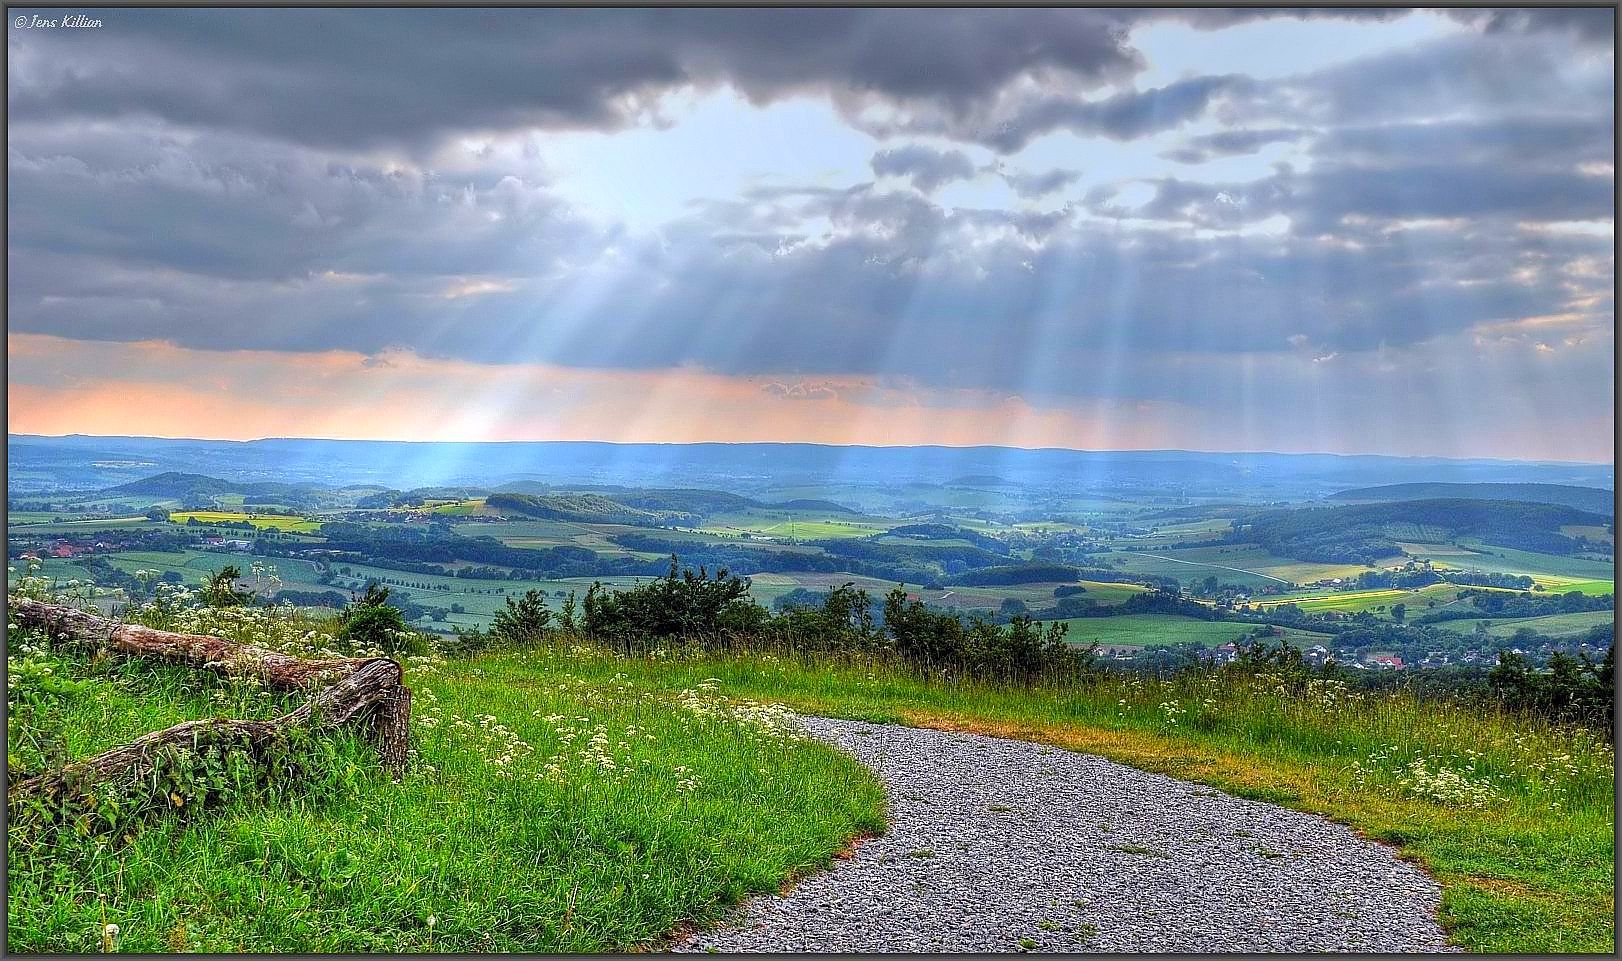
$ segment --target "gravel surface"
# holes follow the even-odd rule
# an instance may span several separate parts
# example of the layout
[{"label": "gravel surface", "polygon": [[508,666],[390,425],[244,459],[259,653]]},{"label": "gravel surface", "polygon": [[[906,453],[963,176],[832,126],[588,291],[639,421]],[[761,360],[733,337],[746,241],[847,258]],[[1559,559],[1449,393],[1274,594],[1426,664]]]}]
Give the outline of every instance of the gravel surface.
[{"label": "gravel surface", "polygon": [[1449,950],[1436,919],[1438,885],[1389,850],[1329,821],[1057,748],[982,736],[807,717],[810,732],[851,752],[881,775],[891,800],[888,834],[860,844],[854,856],[800,882],[787,895],[754,898],[728,923],[686,939],[675,950],[746,952],[1325,952],[1407,952]]}]

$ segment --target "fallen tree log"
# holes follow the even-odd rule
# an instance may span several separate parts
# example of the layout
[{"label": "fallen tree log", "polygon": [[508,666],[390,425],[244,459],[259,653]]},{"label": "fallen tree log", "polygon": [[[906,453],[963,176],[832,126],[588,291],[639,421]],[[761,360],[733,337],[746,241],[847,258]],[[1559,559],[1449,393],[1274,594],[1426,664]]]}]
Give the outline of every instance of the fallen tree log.
[{"label": "fallen tree log", "polygon": [[10,805],[32,798],[46,798],[73,787],[149,772],[157,755],[166,747],[196,747],[203,743],[230,743],[258,754],[271,741],[295,729],[326,730],[346,725],[365,725],[377,746],[380,762],[391,771],[404,768],[408,747],[410,696],[400,664],[390,658],[307,659],[207,636],[172,633],[119,622],[67,606],[8,597],[8,614],[15,623],[45,630],[54,638],[134,655],[171,661],[230,676],[254,675],[270,686],[285,690],[308,690],[324,684],[298,708],[272,720],[213,719],[184,722],[55,770],[16,783],[7,789]]},{"label": "fallen tree log", "polygon": [[44,630],[55,640],[83,644],[126,654],[169,661],[230,676],[255,675],[271,687],[282,690],[306,689],[322,680],[354,672],[375,658],[318,659],[298,657],[263,648],[239,644],[217,637],[166,632],[107,618],[66,605],[47,603],[25,598],[8,597],[8,617],[20,625]]}]

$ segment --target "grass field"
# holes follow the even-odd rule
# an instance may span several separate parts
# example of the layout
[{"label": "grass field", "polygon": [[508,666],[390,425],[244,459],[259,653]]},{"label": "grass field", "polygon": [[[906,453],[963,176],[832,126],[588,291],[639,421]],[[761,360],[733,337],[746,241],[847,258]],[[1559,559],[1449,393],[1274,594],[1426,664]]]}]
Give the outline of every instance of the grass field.
[{"label": "grass field", "polygon": [[1338,611],[1348,613],[1367,611],[1388,611],[1394,603],[1406,604],[1409,618],[1433,609],[1444,609],[1456,603],[1458,593],[1465,588],[1459,585],[1439,583],[1416,589],[1393,588],[1332,592],[1312,592],[1253,599],[1252,606],[1266,609],[1289,603],[1297,604],[1304,612]]},{"label": "grass field", "polygon": [[751,511],[743,513],[713,515],[698,531],[732,537],[749,534],[796,540],[805,540],[864,537],[887,531],[897,523],[880,519],[860,519],[844,515],[799,514],[775,511]]},{"label": "grass field", "polygon": [[1555,589],[1561,592],[1576,591],[1587,595],[1596,596],[1615,593],[1615,583],[1611,580],[1572,580],[1558,585]]},{"label": "grass field", "polygon": [[223,511],[190,511],[170,513],[170,522],[183,524],[194,518],[201,523],[238,523],[246,521],[256,528],[308,533],[318,531],[321,524],[302,517]]},{"label": "grass field", "polygon": [[[1276,556],[1255,545],[1231,545],[1171,550],[1148,550],[1137,553],[1138,549],[1125,542],[1117,551],[1107,556],[1112,560],[1120,559],[1119,569],[1129,572],[1173,577],[1185,582],[1202,580],[1207,576],[1215,576],[1219,581],[1255,587],[1277,582],[1306,583],[1322,579],[1352,577],[1370,568],[1364,565],[1314,563]],[[1401,562],[1401,557],[1377,562],[1376,567]]]},{"label": "grass field", "polygon": [[1557,637],[1580,634],[1594,627],[1614,623],[1614,611],[1593,611],[1540,616],[1542,617],[1489,619],[1484,618],[1466,619],[1439,622],[1433,626],[1455,633],[1474,633],[1477,622],[1486,619],[1489,625],[1487,633],[1495,637],[1512,637],[1519,629],[1530,628],[1541,634]]},{"label": "grass field", "polygon": [[[380,774],[366,744],[339,737],[313,778],[264,798],[239,798],[186,824],[177,811],[123,839],[91,838],[35,847],[14,831],[8,836],[8,951],[99,953],[105,923],[119,925],[117,950],[128,952],[610,952],[653,944],[683,923],[712,920],[743,895],[774,890],[793,876],[823,866],[854,835],[881,829],[885,800],[874,776],[854,760],[819,743],[785,735],[774,713],[732,700],[698,679],[687,692],[630,681],[612,658],[547,655],[419,668],[413,676],[415,767],[398,783]],[[77,758],[180,720],[220,715],[263,717],[283,705],[255,691],[185,670],[21,652],[27,639],[13,636],[11,653],[77,688],[70,696],[7,686],[12,709],[8,737],[14,762],[38,744]]]},{"label": "grass field", "polygon": [[406,572],[355,564],[338,564],[338,583],[323,590],[356,590],[370,580],[377,580],[405,599],[430,607],[447,607],[460,603],[465,613],[451,613],[446,621],[432,623],[433,628],[447,633],[450,628],[486,628],[496,613],[504,608],[508,598],[518,598],[531,588],[543,592],[551,608],[556,611],[571,590],[581,599],[595,581],[611,588],[627,588],[651,579],[647,577],[589,577],[537,580],[496,580],[450,577]]},{"label": "grass field", "polygon": [[[1230,622],[1205,621],[1172,614],[1135,614],[1122,616],[1066,619],[1058,622],[1068,625],[1067,642],[1083,645],[1097,642],[1101,646],[1138,646],[1200,642],[1208,646],[1216,646],[1238,639],[1253,630],[1255,625]],[[1320,643],[1327,635],[1303,631],[1288,631],[1288,639],[1293,642]]]},{"label": "grass field", "polygon": [[148,528],[155,529],[167,526],[165,522],[151,520],[143,516],[103,516],[75,520],[53,521],[48,519],[12,524],[8,517],[8,526],[14,526],[30,534],[51,533],[60,533],[69,534],[105,528],[110,529]]},{"label": "grass field", "polygon": [[1471,545],[1477,551],[1466,557],[1454,555],[1434,555],[1436,567],[1529,575],[1551,589],[1562,584],[1595,580],[1614,581],[1614,566],[1597,561],[1481,545]]}]

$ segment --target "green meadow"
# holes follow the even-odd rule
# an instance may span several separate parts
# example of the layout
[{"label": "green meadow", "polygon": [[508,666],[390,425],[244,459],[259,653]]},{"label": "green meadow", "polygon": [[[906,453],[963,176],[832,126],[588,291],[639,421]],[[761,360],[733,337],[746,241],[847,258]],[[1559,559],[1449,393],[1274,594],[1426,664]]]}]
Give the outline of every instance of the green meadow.
[{"label": "green meadow", "polygon": [[[795,734],[776,711],[734,698],[697,678],[688,690],[630,680],[610,656],[554,653],[446,664],[418,663],[407,678],[415,690],[413,767],[398,781],[381,774],[367,745],[347,736],[332,740],[308,779],[194,813],[181,793],[174,811],[119,838],[71,838],[46,845],[14,831],[9,835],[7,948],[12,952],[99,953],[107,923],[118,925],[116,950],[127,952],[609,952],[655,945],[681,925],[713,920],[738,899],[826,865],[853,836],[882,829],[884,801],[877,779],[853,759]],[[265,717],[287,705],[252,687],[180,669],[41,651],[35,639],[11,633],[13,673],[25,661],[24,691],[9,688],[11,771],[79,757],[182,720],[214,716]]]},{"label": "green meadow", "polygon": [[1484,618],[1464,619],[1439,622],[1435,626],[1456,633],[1474,633],[1477,624],[1484,620],[1489,625],[1487,633],[1494,637],[1511,637],[1519,630],[1528,629],[1553,637],[1560,637],[1581,634],[1594,627],[1614,623],[1615,611],[1593,611],[1550,615],[1538,617],[1489,619]]}]

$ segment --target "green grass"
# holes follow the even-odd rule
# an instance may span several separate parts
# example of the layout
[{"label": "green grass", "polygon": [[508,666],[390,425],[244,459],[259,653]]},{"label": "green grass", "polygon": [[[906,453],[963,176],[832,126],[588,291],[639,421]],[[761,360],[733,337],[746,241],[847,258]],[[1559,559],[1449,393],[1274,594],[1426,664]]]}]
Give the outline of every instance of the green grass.
[{"label": "green grass", "polygon": [[1492,619],[1484,618],[1463,619],[1439,622],[1433,626],[1455,633],[1474,633],[1477,622],[1485,619],[1489,622],[1488,634],[1495,637],[1511,637],[1520,629],[1529,628],[1541,634],[1555,637],[1580,634],[1596,626],[1614,623],[1614,611],[1594,611],[1549,615],[1537,617]]},{"label": "green grass", "polygon": [[[1215,576],[1220,582],[1254,586],[1276,584],[1280,580],[1295,583],[1306,583],[1322,579],[1352,577],[1370,568],[1359,564],[1329,564],[1303,561],[1274,555],[1255,545],[1229,545],[1161,551],[1146,543],[1141,554],[1131,539],[1116,542],[1117,551],[1106,556],[1112,561],[1120,560],[1119,569],[1134,573],[1174,577],[1184,582],[1201,580],[1207,576]],[[1375,566],[1386,566],[1401,560],[1395,558],[1379,562]]]},{"label": "green grass", "polygon": [[896,523],[888,520],[794,513],[779,511],[754,510],[747,512],[712,516],[700,531],[733,537],[747,534],[756,534],[769,537],[802,540],[864,537],[885,532]]},{"label": "green grass", "polygon": [[1596,596],[1615,593],[1615,585],[1613,580],[1577,580],[1561,584],[1556,588],[1558,592],[1566,592],[1575,591],[1592,596]]},{"label": "green grass", "polygon": [[[598,952],[626,950],[656,942],[684,923],[712,921],[736,900],[825,865],[853,836],[882,828],[883,796],[876,779],[857,762],[821,744],[771,733],[771,717],[694,683],[685,701],[675,688],[629,681],[612,658],[548,653],[525,657],[493,657],[413,674],[416,763],[398,784],[379,773],[364,743],[340,737],[324,789],[307,794],[290,790],[275,803],[234,801],[188,824],[171,815],[136,832],[131,842],[65,844],[48,853],[27,852],[10,838],[7,948],[15,952],[97,952],[104,922],[119,924],[122,951],[291,952]],[[180,669],[52,657],[60,676],[88,682],[86,690],[58,700],[58,715],[34,725],[38,734],[58,737],[72,758],[180,720],[222,714],[263,716],[270,700]]]},{"label": "green grass", "polygon": [[1459,592],[1465,588],[1459,585],[1440,583],[1417,589],[1392,588],[1331,592],[1313,592],[1252,599],[1252,606],[1265,609],[1291,603],[1295,604],[1305,612],[1337,611],[1351,613],[1366,611],[1387,610],[1395,603],[1406,604],[1409,617],[1434,609],[1427,606],[1434,601],[1438,610],[1454,602]]},{"label": "green grass", "polygon": [[32,534],[45,534],[56,533],[71,534],[103,529],[161,529],[169,526],[167,522],[150,520],[143,515],[133,516],[101,516],[57,522],[49,520],[10,524],[21,532]]},{"label": "green grass", "polygon": [[319,589],[344,591],[355,589],[374,579],[388,586],[402,597],[426,606],[448,607],[452,604],[461,604],[467,614],[453,617],[451,623],[463,626],[486,626],[497,611],[502,610],[508,597],[517,598],[533,588],[547,594],[549,605],[555,610],[563,601],[557,594],[573,591],[582,598],[593,582],[599,581],[610,587],[623,588],[653,579],[649,577],[612,576],[537,580],[495,580],[422,574],[349,563],[333,565],[338,574],[337,584]]},{"label": "green grass", "polygon": [[[1057,622],[1069,625],[1066,639],[1069,643],[1083,645],[1096,642],[1101,646],[1137,646],[1199,642],[1213,646],[1236,640],[1254,630],[1254,624],[1198,620],[1194,618],[1168,614],[1136,614],[1114,617],[1073,618]],[[1288,631],[1291,640],[1310,644],[1322,641],[1326,635],[1303,631]]]},{"label": "green grass", "polygon": [[1524,551],[1475,543],[1467,543],[1476,552],[1466,556],[1450,555],[1434,555],[1434,563],[1438,567],[1529,575],[1551,589],[1558,589],[1561,584],[1595,580],[1614,581],[1614,566],[1601,561]]}]

